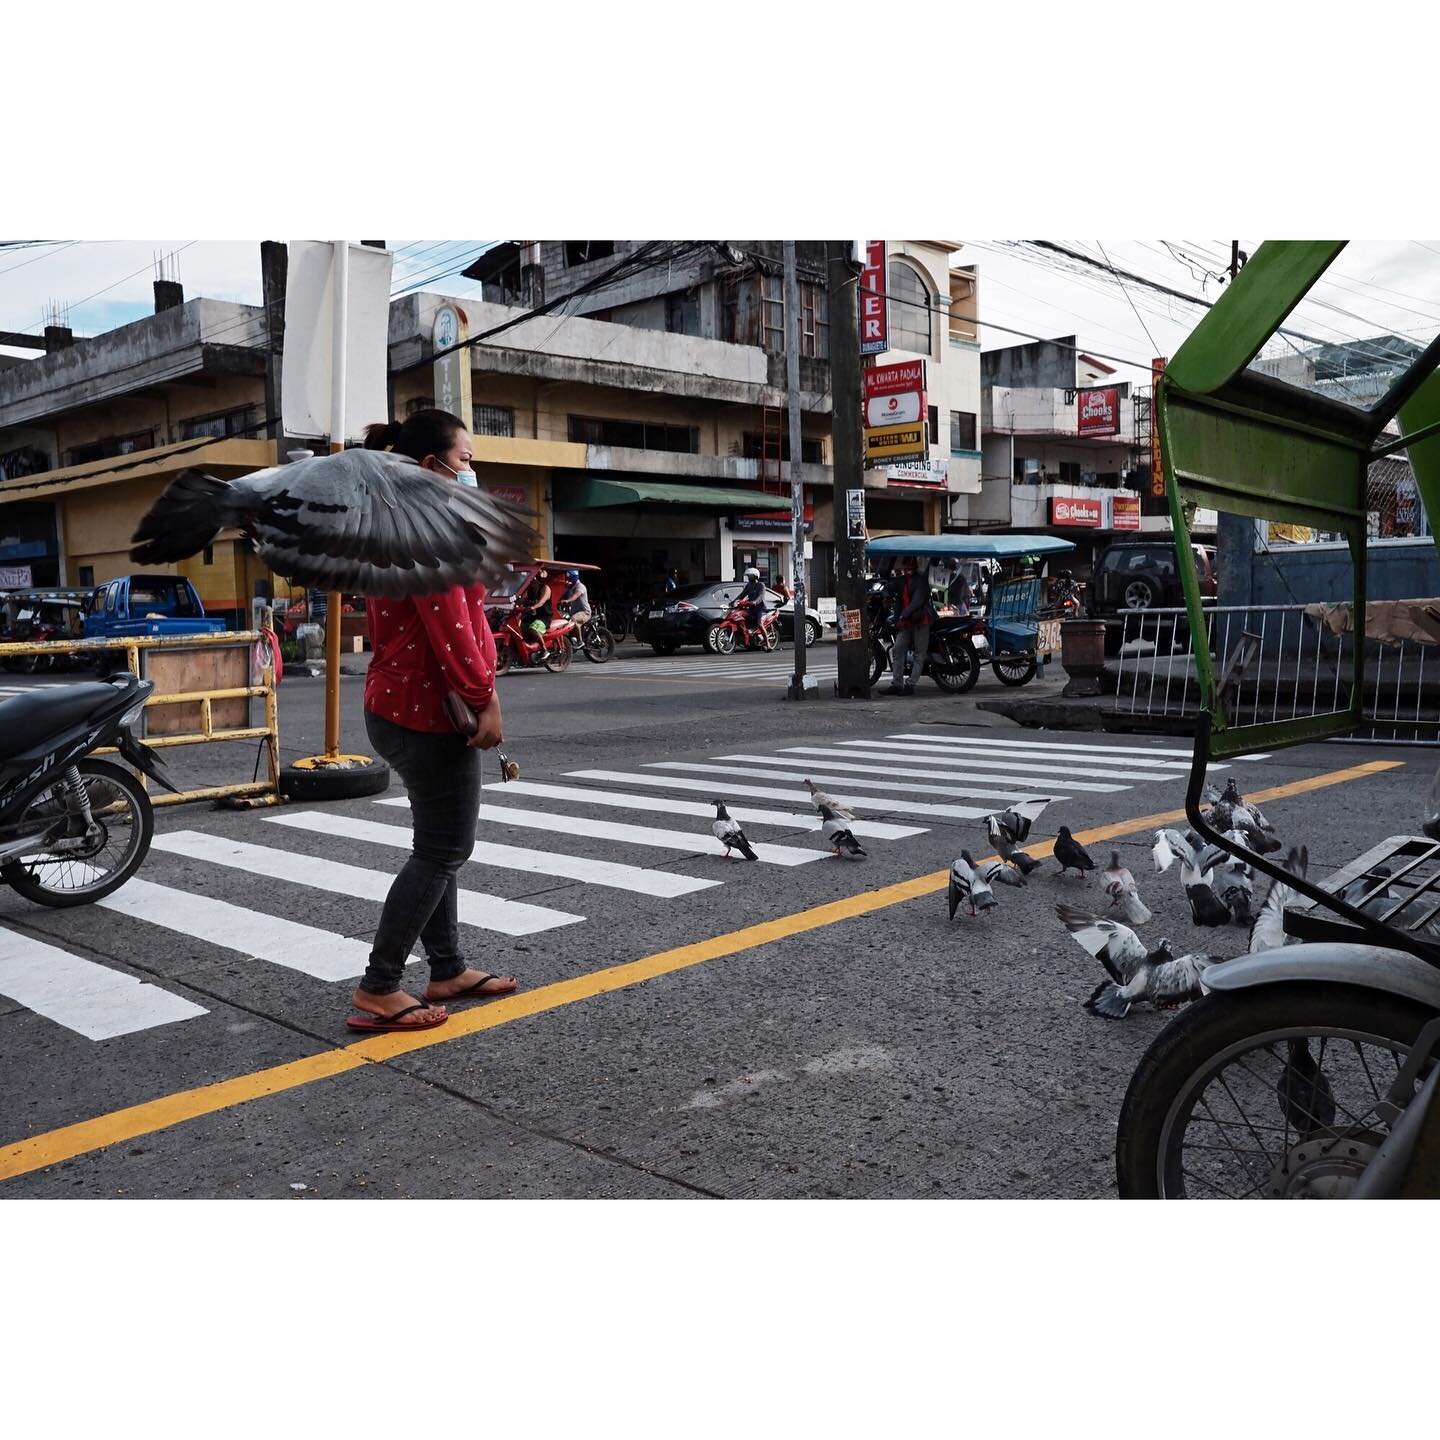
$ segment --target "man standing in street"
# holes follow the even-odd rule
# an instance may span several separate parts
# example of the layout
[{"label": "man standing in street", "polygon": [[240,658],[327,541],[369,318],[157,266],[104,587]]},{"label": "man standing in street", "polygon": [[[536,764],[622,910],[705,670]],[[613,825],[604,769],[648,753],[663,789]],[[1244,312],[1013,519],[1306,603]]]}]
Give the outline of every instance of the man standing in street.
[{"label": "man standing in street", "polygon": [[[884,694],[913,694],[915,681],[922,675],[929,646],[931,614],[930,592],[925,577],[917,575],[917,564],[915,558],[907,556],[902,560],[899,580],[894,592],[894,610],[896,617],[896,636],[892,651],[892,682]],[[911,678],[906,678],[906,659],[911,659]]]}]

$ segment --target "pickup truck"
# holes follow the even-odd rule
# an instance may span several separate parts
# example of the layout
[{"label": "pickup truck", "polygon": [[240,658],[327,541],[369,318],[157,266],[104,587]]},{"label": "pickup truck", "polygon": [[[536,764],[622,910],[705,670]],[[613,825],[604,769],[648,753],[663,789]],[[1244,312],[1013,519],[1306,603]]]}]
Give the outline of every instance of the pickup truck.
[{"label": "pickup truck", "polygon": [[223,620],[206,618],[200,597],[191,582],[183,576],[138,574],[118,578],[96,588],[84,624],[85,637],[101,639],[153,635],[172,635],[224,632],[226,626]]}]

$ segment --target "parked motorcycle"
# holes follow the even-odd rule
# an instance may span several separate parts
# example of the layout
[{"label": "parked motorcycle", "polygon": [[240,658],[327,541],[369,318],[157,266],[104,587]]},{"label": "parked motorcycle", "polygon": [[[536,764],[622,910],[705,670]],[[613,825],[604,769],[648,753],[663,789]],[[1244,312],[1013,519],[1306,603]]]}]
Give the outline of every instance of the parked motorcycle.
[{"label": "parked motorcycle", "polygon": [[102,747],[116,745],[123,760],[174,791],[157,756],[131,733],[155,684],[127,672],[99,681],[38,689],[4,701],[0,738],[0,877],[25,898],[47,906],[66,907],[94,902],[118,889],[136,872],[147,854],[153,834],[153,811],[147,793],[130,771],[90,753]]},{"label": "parked motorcycle", "polygon": [[753,627],[750,621],[750,606],[739,601],[730,607],[724,619],[711,626],[706,636],[706,646],[713,652],[726,655],[733,653],[737,647],[756,650],[773,651],[778,643],[778,611],[765,609]]},{"label": "parked motorcycle", "polygon": [[[984,633],[984,622],[980,616],[940,616],[931,624],[930,643],[923,670],[941,689],[953,694],[967,693],[978,681],[982,662],[975,646],[976,637]],[[889,669],[896,632],[893,614],[889,610],[883,580],[871,582],[867,592],[871,646],[869,684],[873,688]]]}]

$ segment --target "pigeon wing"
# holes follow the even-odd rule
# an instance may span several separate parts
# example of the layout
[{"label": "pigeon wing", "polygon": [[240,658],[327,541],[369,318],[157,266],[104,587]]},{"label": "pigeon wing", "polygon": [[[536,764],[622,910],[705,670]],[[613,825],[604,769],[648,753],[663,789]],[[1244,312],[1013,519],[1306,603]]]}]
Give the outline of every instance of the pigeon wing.
[{"label": "pigeon wing", "polygon": [[1147,995],[1155,1004],[1172,1004],[1200,998],[1205,992],[1202,976],[1213,962],[1209,956],[1198,954],[1189,954],[1153,966]]},{"label": "pigeon wing", "polygon": [[1123,925],[1093,915],[1060,901],[1055,907],[1057,915],[1084,949],[1102,963],[1114,981],[1121,984],[1128,983],[1139,970],[1149,952],[1134,931]]}]

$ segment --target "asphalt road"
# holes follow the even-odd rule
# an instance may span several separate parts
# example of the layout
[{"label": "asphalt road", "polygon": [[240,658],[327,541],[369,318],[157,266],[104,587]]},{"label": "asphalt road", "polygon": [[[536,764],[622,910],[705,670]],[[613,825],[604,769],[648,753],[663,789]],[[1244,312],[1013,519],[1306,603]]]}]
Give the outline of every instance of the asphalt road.
[{"label": "asphalt road", "polygon": [[[1022,730],[973,706],[1000,688],[988,672],[970,697],[955,700],[928,685],[917,697],[841,703],[828,694],[834,644],[812,653],[822,693],[800,704],[784,700],[786,655],[658,658],[630,647],[608,665],[503,679],[508,750],[523,776],[506,787],[491,769],[479,837],[486,849],[461,875],[473,963],[520,977],[517,997],[454,1008],[449,1024],[420,1036],[358,1038],[342,1026],[386,888],[409,843],[400,788],[371,799],[243,813],[187,805],[157,812],[156,843],[139,876],[104,905],[47,911],[0,889],[0,1196],[1076,1197],[1112,1195],[1114,1123],[1131,1070],[1165,1018],[1144,1010],[1108,1024],[1080,1008],[1102,974],[1054,919],[1056,899],[1103,909],[1099,880],[1057,877],[1053,862],[983,918],[947,920],[942,872],[962,846],[988,856],[981,816],[1015,796],[1057,794],[1035,836],[1119,826],[1125,833],[1089,845],[1100,865],[1118,848],[1157,918],[1148,934],[1238,954],[1243,932],[1194,932],[1178,882],[1150,871],[1153,817],[1180,810],[1188,765],[1184,740]],[[1388,834],[1414,830],[1431,767],[1421,751],[1326,744],[1236,761],[1230,772],[1253,795],[1387,760],[1391,767],[1263,802],[1285,841],[1308,844],[1315,873],[1327,873]],[[862,805],[864,861],[830,858],[799,783],[807,774]],[[281,686],[282,747],[289,758],[320,748],[324,682],[295,676]],[[763,853],[760,863],[725,861],[709,833],[709,797],[723,794]],[[362,750],[361,677],[342,677],[343,746]],[[255,752],[242,745],[202,762],[229,779],[248,775]]]}]

